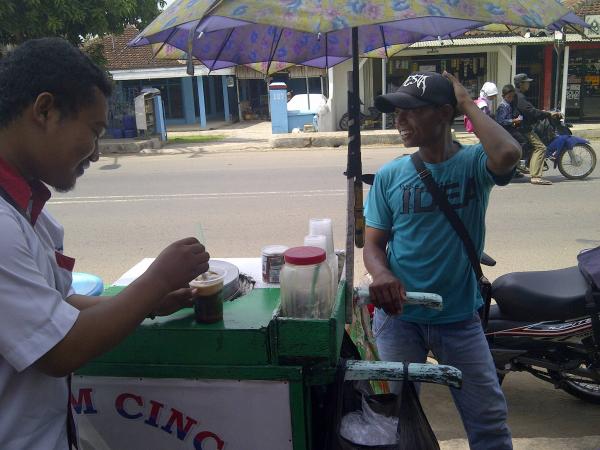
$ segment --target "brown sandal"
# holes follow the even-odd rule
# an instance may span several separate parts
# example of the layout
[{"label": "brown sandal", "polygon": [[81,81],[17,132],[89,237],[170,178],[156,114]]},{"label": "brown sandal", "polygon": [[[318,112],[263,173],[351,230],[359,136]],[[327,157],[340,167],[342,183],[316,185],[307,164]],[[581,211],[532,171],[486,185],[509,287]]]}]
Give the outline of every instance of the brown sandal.
[{"label": "brown sandal", "polygon": [[530,181],[531,184],[540,185],[550,185],[554,184],[550,181],[542,178],[531,178]]}]

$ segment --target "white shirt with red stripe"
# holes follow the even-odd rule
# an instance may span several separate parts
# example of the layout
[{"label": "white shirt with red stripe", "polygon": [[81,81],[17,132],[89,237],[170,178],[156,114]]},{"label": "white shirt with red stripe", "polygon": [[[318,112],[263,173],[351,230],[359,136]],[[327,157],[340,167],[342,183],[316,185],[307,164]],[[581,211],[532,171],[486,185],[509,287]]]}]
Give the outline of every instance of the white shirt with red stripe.
[{"label": "white shirt with red stripe", "polygon": [[66,433],[68,390],[65,378],[57,378],[46,375],[37,369],[34,363],[64,338],[77,319],[79,311],[64,300],[71,294],[72,272],[74,261],[62,254],[63,228],[42,208],[51,194],[41,182],[29,184],[0,158],[0,186],[11,201],[0,197],[0,450],[67,450],[68,446]]}]

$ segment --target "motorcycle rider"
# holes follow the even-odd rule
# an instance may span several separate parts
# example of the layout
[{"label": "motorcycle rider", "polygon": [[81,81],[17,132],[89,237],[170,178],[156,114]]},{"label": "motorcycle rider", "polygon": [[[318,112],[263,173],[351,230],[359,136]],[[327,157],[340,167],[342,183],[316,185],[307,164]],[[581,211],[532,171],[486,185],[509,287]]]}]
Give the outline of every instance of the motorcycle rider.
[{"label": "motorcycle rider", "polygon": [[538,136],[533,130],[533,126],[541,119],[553,117],[560,117],[560,113],[541,110],[534,107],[529,100],[525,97],[525,93],[529,90],[532,79],[525,73],[520,73],[514,76],[514,83],[517,100],[517,107],[523,116],[523,122],[521,126],[521,131],[525,136],[532,150],[529,167],[531,184],[542,185],[552,185],[551,181],[542,178],[543,166],[546,149],[546,147]]}]

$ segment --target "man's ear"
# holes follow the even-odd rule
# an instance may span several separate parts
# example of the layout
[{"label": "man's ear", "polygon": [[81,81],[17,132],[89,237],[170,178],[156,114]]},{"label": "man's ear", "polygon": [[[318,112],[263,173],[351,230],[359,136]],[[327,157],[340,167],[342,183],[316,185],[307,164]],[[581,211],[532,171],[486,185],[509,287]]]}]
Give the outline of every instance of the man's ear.
[{"label": "man's ear", "polygon": [[50,119],[54,118],[55,115],[60,114],[57,108],[55,96],[48,92],[41,92],[35,100],[32,106],[33,118],[39,125],[44,126],[47,124]]},{"label": "man's ear", "polygon": [[451,123],[454,119],[456,115],[456,109],[450,105],[449,104],[445,104],[440,107],[440,110],[443,116],[443,120],[446,122],[450,122]]}]

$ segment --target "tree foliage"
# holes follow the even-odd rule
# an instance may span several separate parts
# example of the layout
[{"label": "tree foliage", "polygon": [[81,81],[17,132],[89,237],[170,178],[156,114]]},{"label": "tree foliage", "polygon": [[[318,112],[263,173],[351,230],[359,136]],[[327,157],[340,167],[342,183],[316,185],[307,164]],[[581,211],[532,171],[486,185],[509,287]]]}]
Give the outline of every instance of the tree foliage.
[{"label": "tree foliage", "polygon": [[121,33],[127,24],[133,24],[139,27],[144,27],[160,13],[159,8],[165,5],[164,0],[0,0],[0,44],[18,44],[28,39],[49,36],[58,36],[63,37],[73,43],[79,45],[88,37],[99,36],[109,33]]}]

